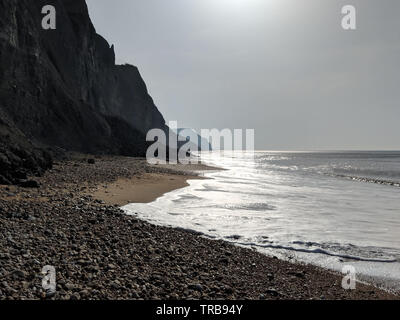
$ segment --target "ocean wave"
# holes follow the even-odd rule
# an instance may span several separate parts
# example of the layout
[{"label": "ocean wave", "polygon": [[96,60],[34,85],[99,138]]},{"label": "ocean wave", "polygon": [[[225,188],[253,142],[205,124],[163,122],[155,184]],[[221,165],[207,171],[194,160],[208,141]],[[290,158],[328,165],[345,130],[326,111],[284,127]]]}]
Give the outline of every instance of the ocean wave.
[{"label": "ocean wave", "polygon": [[267,203],[249,203],[247,204],[227,204],[222,206],[218,206],[216,207],[226,209],[233,210],[239,210],[258,211],[272,211],[277,209],[277,207]]},{"label": "ocean wave", "polygon": [[337,174],[333,176],[340,178],[343,178],[354,181],[372,183],[396,187],[400,187],[400,182],[396,181],[386,180],[381,179],[371,178],[357,176],[345,175]]},{"label": "ocean wave", "polygon": [[203,199],[204,198],[188,193],[186,194],[178,195],[180,196],[176,199],[171,200],[175,203],[184,202],[188,200],[197,200],[199,201]]},{"label": "ocean wave", "polygon": [[[343,252],[336,252],[330,248],[324,248],[320,244],[314,243],[306,245],[302,247],[297,247],[289,245],[279,244],[267,244],[251,242],[235,242],[236,244],[246,246],[251,246],[268,249],[274,249],[285,250],[302,253],[308,253],[321,254],[340,258],[348,260],[368,262],[372,262],[389,263],[399,262],[400,258],[391,256],[384,256],[383,252],[375,251],[366,251],[360,250],[359,253],[364,253],[365,257],[360,254],[358,256],[356,253],[358,247],[353,245],[348,245],[353,249],[354,254],[345,252],[349,250],[345,246],[341,246],[340,249]],[[367,255],[383,255],[379,257],[368,256]],[[303,242],[293,242],[293,244],[300,244]]]},{"label": "ocean wave", "polygon": [[399,168],[370,168],[356,167],[352,165],[339,167],[335,165],[332,169],[334,174],[339,174],[351,176],[360,176],[368,178],[380,178],[395,179],[400,178],[400,173]]}]

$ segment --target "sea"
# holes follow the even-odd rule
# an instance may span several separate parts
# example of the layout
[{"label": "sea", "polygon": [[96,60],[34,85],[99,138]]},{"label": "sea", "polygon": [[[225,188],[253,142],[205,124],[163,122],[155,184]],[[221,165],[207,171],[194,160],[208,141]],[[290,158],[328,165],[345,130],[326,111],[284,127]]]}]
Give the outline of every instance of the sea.
[{"label": "sea", "polygon": [[265,254],[287,260],[314,265],[340,272],[352,266],[358,280],[368,282],[392,290],[400,291],[400,151],[390,151],[282,152],[258,151],[254,152],[205,152],[198,155],[205,164],[224,169],[203,172],[205,179],[189,181],[190,186],[166,194],[149,204],[130,204],[122,208],[127,212],[153,224],[182,228],[195,231],[213,239],[222,239],[244,247],[253,248]]}]

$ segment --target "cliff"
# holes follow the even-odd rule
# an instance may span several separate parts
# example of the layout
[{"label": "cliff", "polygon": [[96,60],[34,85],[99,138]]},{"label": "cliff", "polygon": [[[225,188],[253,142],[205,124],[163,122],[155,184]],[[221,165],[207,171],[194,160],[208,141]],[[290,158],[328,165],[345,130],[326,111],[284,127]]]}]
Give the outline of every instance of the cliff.
[{"label": "cliff", "polygon": [[[90,20],[85,0],[1,0],[0,5],[0,183],[17,182],[29,173],[39,174],[51,165],[51,158],[46,150],[65,149],[88,153],[116,154],[135,156],[143,156],[147,147],[145,135],[149,129],[156,128],[166,129],[164,118],[155,105],[137,68],[130,65],[116,65],[114,49],[104,38],[97,34]],[[57,11],[57,30],[44,30],[41,26],[42,16],[41,11],[44,5],[53,5]]]}]

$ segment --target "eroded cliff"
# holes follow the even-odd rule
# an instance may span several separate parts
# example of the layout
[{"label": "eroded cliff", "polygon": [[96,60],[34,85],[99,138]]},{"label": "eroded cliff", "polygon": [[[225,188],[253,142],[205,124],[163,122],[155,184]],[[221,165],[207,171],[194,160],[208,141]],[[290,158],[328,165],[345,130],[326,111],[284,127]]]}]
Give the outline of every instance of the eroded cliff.
[{"label": "eroded cliff", "polygon": [[[143,156],[147,147],[144,135],[152,128],[166,129],[164,118],[155,105],[137,68],[130,65],[116,65],[114,49],[104,38],[97,34],[90,20],[85,0],[1,0],[0,5],[0,178],[0,183],[14,182],[25,177],[26,173],[34,173],[38,174],[51,165],[50,157],[45,149],[57,147],[63,149],[91,153],[116,154],[136,156]],[[53,5],[57,11],[57,30],[44,30],[41,26],[42,16],[41,11],[44,5]]]}]

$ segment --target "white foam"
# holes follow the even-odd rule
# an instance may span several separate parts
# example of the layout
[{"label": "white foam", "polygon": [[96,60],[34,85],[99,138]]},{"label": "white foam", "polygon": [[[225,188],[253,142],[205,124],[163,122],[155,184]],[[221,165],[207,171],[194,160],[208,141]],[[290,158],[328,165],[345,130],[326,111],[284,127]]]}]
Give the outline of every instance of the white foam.
[{"label": "white foam", "polygon": [[391,172],[395,172],[394,177],[400,172],[400,155],[364,154],[260,153],[253,159],[240,154],[233,158],[213,157],[206,159],[210,165],[223,167],[228,170],[204,174],[213,180],[191,180],[188,187],[168,193],[150,204],[131,204],[123,207],[128,214],[137,213],[140,218],[156,224],[183,228],[197,231],[216,239],[223,239],[245,246],[253,246],[263,253],[278,255],[284,258],[293,257],[307,263],[311,263],[335,270],[340,270],[344,264],[353,264],[361,276],[373,278],[389,287],[399,289],[400,277],[400,211],[399,188],[390,186],[351,180],[329,175],[333,168],[350,166],[364,172],[376,170]]}]

